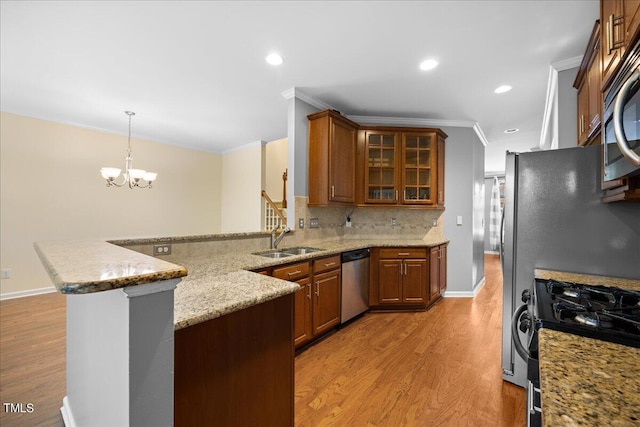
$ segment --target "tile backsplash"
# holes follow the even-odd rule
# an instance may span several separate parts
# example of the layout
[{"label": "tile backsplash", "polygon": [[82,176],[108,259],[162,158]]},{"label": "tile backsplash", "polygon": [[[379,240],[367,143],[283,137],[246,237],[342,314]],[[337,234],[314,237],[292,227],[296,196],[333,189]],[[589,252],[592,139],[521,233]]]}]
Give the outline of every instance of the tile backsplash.
[{"label": "tile backsplash", "polygon": [[[307,207],[307,197],[296,197],[296,219],[290,223],[297,225],[300,218],[304,218],[305,229],[296,228],[295,237],[296,241],[323,239],[352,239],[385,238],[391,239],[404,238],[410,239],[441,238],[443,233],[442,215],[444,210],[436,209],[379,208],[375,207],[344,208],[332,207],[311,208]],[[310,218],[319,218],[319,228],[309,228],[309,222]],[[346,217],[350,214],[352,227],[346,227]],[[392,218],[395,218],[395,226],[392,225]]]}]

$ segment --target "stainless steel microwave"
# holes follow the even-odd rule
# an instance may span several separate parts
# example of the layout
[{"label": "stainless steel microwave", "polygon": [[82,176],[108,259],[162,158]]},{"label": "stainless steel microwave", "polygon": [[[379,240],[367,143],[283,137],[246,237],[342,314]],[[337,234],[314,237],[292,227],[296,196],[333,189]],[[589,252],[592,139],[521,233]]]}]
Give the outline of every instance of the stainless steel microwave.
[{"label": "stainless steel microwave", "polygon": [[604,131],[602,136],[604,151],[604,182],[640,174],[640,40],[638,40],[630,52],[613,81],[604,101]]}]

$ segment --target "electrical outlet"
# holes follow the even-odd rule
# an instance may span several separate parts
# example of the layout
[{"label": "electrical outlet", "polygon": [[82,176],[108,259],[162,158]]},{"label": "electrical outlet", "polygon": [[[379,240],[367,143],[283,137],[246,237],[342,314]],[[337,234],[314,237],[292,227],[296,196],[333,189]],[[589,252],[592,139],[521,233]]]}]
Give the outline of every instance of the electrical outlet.
[{"label": "electrical outlet", "polygon": [[438,219],[433,219],[432,222],[432,226],[435,227],[438,225],[437,220]]},{"label": "electrical outlet", "polygon": [[161,255],[167,255],[171,254],[171,244],[159,244],[153,246],[153,252],[154,256]]},{"label": "electrical outlet", "polygon": [[2,269],[1,272],[1,278],[4,279],[9,279],[11,276],[11,269]]},{"label": "electrical outlet", "polygon": [[309,223],[309,227],[312,228],[319,228],[319,219],[317,218],[310,218]]},{"label": "electrical outlet", "polygon": [[351,227],[352,225],[352,223],[350,219],[347,219],[345,225],[347,227]]},{"label": "electrical outlet", "polygon": [[298,221],[298,227],[299,229],[303,229],[304,227],[304,218],[299,218]]},{"label": "electrical outlet", "polygon": [[391,226],[394,227],[397,225],[396,218],[391,218]]}]

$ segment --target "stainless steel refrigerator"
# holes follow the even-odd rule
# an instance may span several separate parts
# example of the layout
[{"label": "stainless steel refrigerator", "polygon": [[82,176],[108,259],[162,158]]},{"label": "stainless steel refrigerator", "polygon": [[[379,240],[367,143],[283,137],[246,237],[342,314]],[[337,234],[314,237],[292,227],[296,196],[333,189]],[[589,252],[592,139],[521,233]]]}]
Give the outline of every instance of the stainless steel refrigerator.
[{"label": "stainless steel refrigerator", "polygon": [[[533,281],[535,268],[640,279],[640,203],[601,203],[601,174],[600,146],[593,146],[515,154],[507,152],[506,167],[505,196],[501,255],[503,271],[502,357],[503,379],[523,387],[526,383],[526,364],[515,351],[511,339],[511,316],[520,304],[522,291],[530,287]],[[522,342],[526,342],[526,335],[522,334]]]}]

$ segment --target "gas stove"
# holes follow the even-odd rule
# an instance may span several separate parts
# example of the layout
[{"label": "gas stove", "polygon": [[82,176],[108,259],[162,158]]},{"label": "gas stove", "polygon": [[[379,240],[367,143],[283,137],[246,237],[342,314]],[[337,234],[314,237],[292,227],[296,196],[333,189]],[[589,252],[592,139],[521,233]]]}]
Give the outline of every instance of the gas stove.
[{"label": "gas stove", "polygon": [[532,320],[535,329],[547,328],[640,348],[640,291],[628,290],[604,286],[579,284],[554,280],[547,280],[535,279],[529,310],[533,313]]}]

